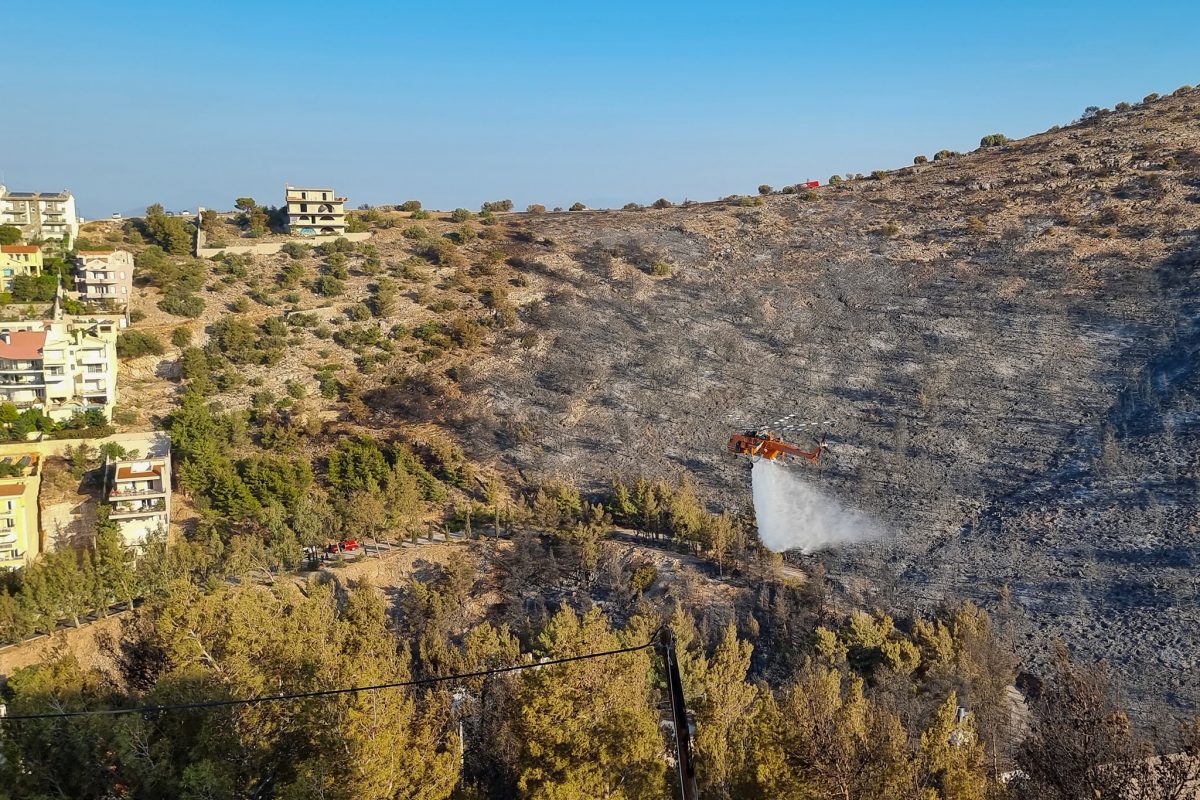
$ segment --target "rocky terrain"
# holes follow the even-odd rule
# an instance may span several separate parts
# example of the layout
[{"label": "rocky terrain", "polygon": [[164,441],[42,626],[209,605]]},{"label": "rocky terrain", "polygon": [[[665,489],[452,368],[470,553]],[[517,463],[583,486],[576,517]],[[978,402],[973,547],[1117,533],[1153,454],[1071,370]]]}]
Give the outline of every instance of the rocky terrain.
[{"label": "rocky terrain", "polygon": [[[595,489],[614,478],[644,474],[695,479],[717,504],[735,511],[750,505],[748,466],[724,452],[728,434],[790,414],[833,423],[797,438],[829,436],[830,449],[819,467],[797,466],[817,487],[878,520],[889,533],[882,540],[816,555],[843,603],[920,609],[954,596],[974,599],[1009,626],[1029,670],[1041,670],[1056,638],[1080,656],[1111,661],[1144,720],[1153,721],[1157,703],[1194,712],[1200,702],[1197,548],[1197,262],[1200,226],[1200,92],[1184,91],[1036,136],[820,188],[664,208],[498,215],[487,221],[373,210],[371,241],[344,254],[344,293],[317,292],[319,278],[335,271],[331,258],[316,254],[259,256],[208,266],[203,316],[193,321],[163,313],[161,287],[141,280],[133,308],[146,316],[137,326],[167,341],[181,324],[204,346],[215,323],[232,316],[255,325],[303,311],[274,360],[213,361],[214,403],[244,409],[256,393],[271,393],[283,424],[303,426],[315,457],[348,431],[427,440],[446,424],[475,461],[535,481],[552,477]],[[180,393],[180,347],[122,364],[121,392],[138,425],[163,419]],[[97,223],[86,234],[116,244],[124,235],[115,224]],[[395,283],[393,302],[378,302],[384,277]]]},{"label": "rocky terrain", "polygon": [[478,457],[504,460],[530,476],[552,476],[595,486],[617,476],[689,474],[730,507],[749,503],[747,466],[723,452],[728,434],[794,412],[813,420],[831,419],[829,456],[805,477],[882,521],[891,533],[882,540],[819,556],[837,588],[856,602],[922,607],[955,595],[984,603],[1013,629],[1028,667],[1036,669],[1060,638],[1080,657],[1108,659],[1145,719],[1158,701],[1194,712],[1200,702],[1196,452],[1200,229],[1200,91],[1183,92],[1015,142],[805,192],[670,208],[516,216],[507,224],[528,231],[507,251],[540,300],[521,306],[522,329],[473,362],[461,388],[475,402],[461,414],[462,431]]}]

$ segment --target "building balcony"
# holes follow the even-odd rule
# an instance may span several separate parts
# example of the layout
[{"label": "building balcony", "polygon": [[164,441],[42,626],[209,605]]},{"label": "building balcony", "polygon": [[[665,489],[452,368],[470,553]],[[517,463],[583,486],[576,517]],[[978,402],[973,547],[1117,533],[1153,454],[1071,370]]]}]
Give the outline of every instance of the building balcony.
[{"label": "building balcony", "polygon": [[115,498],[125,498],[146,497],[165,496],[167,493],[165,487],[144,489],[134,489],[130,488],[122,489],[122,484],[118,482],[109,495],[110,499]]},{"label": "building balcony", "polygon": [[147,500],[112,502],[110,513],[111,518],[128,518],[166,515],[166,503],[164,499]]}]

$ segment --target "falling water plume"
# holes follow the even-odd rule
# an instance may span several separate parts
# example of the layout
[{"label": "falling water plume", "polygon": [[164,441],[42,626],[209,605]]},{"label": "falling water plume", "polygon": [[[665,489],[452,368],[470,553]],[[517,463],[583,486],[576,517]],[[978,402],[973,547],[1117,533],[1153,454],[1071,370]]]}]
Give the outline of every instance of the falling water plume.
[{"label": "falling water plume", "polygon": [[846,508],[834,498],[825,495],[807,483],[792,469],[770,460],[760,459],[754,463],[752,470],[753,498],[760,540],[769,549],[776,552],[797,549],[805,553],[875,538],[884,533],[879,525],[861,512]]}]

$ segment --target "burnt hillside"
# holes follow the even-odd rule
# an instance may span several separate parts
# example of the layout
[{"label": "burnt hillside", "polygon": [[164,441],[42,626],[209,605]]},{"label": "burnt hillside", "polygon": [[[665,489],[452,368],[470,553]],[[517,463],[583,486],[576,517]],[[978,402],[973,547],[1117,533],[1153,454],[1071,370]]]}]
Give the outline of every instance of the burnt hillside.
[{"label": "burnt hillside", "polygon": [[522,307],[524,336],[496,346],[463,385],[479,402],[465,421],[479,456],[506,460],[528,473],[598,484],[618,475],[688,473],[731,505],[749,503],[748,471],[723,453],[729,431],[796,411],[812,419],[833,418],[831,457],[810,475],[829,491],[883,519],[893,533],[887,540],[821,556],[838,586],[857,601],[919,606],[949,594],[974,598],[1010,621],[1035,667],[1057,636],[1081,655],[1112,660],[1135,699],[1164,695],[1181,708],[1200,702],[1200,592],[1196,576],[1198,358],[1197,235],[1200,225],[1200,92],[1188,92],[995,148],[800,194],[772,195],[761,205],[726,202],[667,209],[534,215],[519,223],[530,232],[514,260],[542,301]]}]

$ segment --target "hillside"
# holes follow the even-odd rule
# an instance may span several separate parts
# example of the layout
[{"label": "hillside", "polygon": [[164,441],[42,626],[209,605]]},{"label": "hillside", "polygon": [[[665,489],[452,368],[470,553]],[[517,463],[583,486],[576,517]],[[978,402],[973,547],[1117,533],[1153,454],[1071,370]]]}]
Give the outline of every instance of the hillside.
[{"label": "hillside", "polygon": [[[616,476],[689,474],[733,506],[749,503],[748,474],[723,451],[728,433],[798,411],[804,419],[833,419],[831,457],[806,477],[885,522],[892,534],[881,541],[819,556],[840,588],[858,602],[905,608],[928,605],[946,595],[971,597],[1008,619],[1032,664],[1043,663],[1051,639],[1062,638],[1079,656],[1112,661],[1137,700],[1160,698],[1193,710],[1199,700],[1200,615],[1196,612],[1197,404],[1197,265],[1200,206],[1200,94],[1191,92],[979,152],[750,205],[728,202],[679,208],[544,215],[524,221],[542,244],[525,244],[514,261],[545,294],[545,303],[523,313],[539,337],[532,348],[509,343],[476,367],[465,389],[479,401],[464,419],[473,446],[527,472],[597,485]],[[670,265],[670,277],[652,275],[655,262]]]},{"label": "hillside", "polygon": [[[596,490],[616,477],[688,475],[719,505],[737,511],[750,505],[748,471],[723,451],[728,433],[789,414],[832,421],[828,457],[804,475],[847,504],[878,517],[890,534],[879,541],[816,556],[845,604],[921,609],[953,596],[975,599],[1009,625],[1028,667],[1041,672],[1052,640],[1061,637],[1080,657],[1110,659],[1145,712],[1154,698],[1195,709],[1200,685],[1189,673],[1200,637],[1195,602],[1195,400],[1197,231],[1200,227],[1200,95],[1191,91],[1004,145],[804,192],[655,209],[498,215],[461,222],[440,211],[423,220],[385,209],[362,215],[374,230],[370,241],[341,254],[294,253],[175,264],[198,277],[205,308],[195,321],[163,312],[158,303],[182,282],[169,268],[139,269],[138,327],[167,339],[182,324],[206,350],[189,377],[222,409],[257,407],[256,424],[272,431],[264,449],[298,447],[317,465],[349,433],[410,442],[425,454],[455,439],[478,466],[520,488],[553,478]],[[164,419],[183,390],[181,348],[167,345],[166,354],[126,361],[120,377],[125,409],[139,412],[135,427]],[[84,235],[143,251],[137,236],[100,222]],[[270,321],[294,312],[284,335]],[[232,217],[222,222],[231,241],[238,234]]]}]

